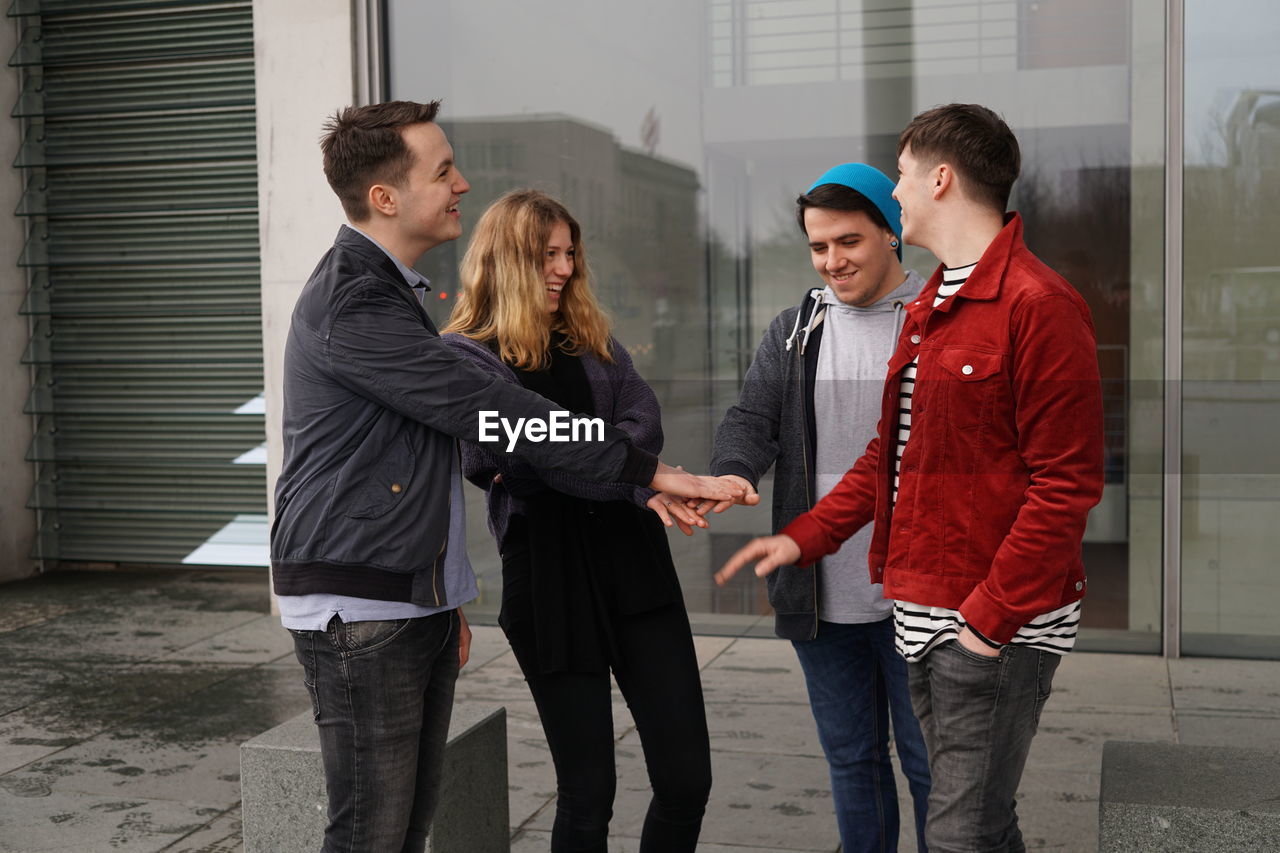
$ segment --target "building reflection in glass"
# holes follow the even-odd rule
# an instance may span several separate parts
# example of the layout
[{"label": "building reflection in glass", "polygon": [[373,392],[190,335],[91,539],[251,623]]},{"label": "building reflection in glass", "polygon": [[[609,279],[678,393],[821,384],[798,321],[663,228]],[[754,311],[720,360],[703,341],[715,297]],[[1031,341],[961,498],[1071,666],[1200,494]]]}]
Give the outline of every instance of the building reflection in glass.
[{"label": "building reflection in glass", "polygon": [[[1107,404],[1107,490],[1090,524],[1085,548],[1091,588],[1081,646],[1158,650],[1161,591],[1160,419],[1163,340],[1163,6],[1146,0],[976,0],[961,3],[741,0],[597,5],[581,16],[546,20],[511,2],[500,33],[488,24],[495,9],[459,3],[420,5],[390,0],[393,96],[445,99],[446,127],[473,191],[462,203],[465,230],[490,200],[516,186],[537,186],[562,199],[581,221],[600,296],[641,371],[662,397],[669,460],[700,470],[707,462],[711,432],[730,403],[768,321],[817,283],[792,211],[796,194],[834,163],[861,160],[894,175],[898,131],[919,110],[948,101],[980,101],[1000,110],[1020,137],[1026,166],[1012,203],[1025,214],[1029,245],[1078,287],[1094,311]],[[728,590],[715,590],[708,575],[745,537],[768,531],[769,482],[759,512],[735,510],[715,520],[711,536],[671,537],[691,612],[750,615],[734,625],[767,624],[763,587],[745,573]],[[473,496],[471,552],[494,607],[497,562]],[[446,294],[453,291],[462,242],[430,252],[423,270]],[[905,264],[928,274],[937,260],[909,248]],[[451,301],[435,298],[431,312],[441,321]],[[546,40],[574,47],[547,57]]]}]

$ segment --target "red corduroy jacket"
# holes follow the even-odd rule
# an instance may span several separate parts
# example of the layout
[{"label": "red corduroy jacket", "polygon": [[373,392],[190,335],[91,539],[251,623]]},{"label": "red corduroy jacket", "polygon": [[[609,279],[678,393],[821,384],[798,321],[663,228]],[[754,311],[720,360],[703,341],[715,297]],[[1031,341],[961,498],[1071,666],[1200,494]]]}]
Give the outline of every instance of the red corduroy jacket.
[{"label": "red corduroy jacket", "polygon": [[[877,436],[832,492],[781,531],[800,544],[802,566],[837,550],[840,544],[869,521],[875,524],[869,557],[871,581],[883,583],[886,597],[921,605],[958,609],[968,624],[990,639],[1004,644],[1030,619],[1083,597],[1086,588],[1080,547],[1088,514],[1100,498],[1103,485],[1103,419],[1095,336],[1088,307],[1073,287],[1025,248],[1020,217],[1012,213],[959,292],[933,309],[942,269],[936,271],[916,301],[907,306],[907,319],[889,366]],[[897,504],[891,509],[901,373],[918,356],[910,439],[902,458]]]}]

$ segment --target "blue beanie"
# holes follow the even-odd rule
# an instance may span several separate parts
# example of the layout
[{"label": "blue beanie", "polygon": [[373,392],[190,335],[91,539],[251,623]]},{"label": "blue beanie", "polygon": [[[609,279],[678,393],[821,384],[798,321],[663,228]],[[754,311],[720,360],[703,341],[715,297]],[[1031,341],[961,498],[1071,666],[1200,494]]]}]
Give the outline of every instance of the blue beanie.
[{"label": "blue beanie", "polygon": [[846,163],[831,168],[821,175],[807,190],[806,194],[825,184],[834,184],[844,186],[859,193],[868,199],[881,213],[898,240],[899,244],[896,250],[900,261],[902,257],[901,233],[901,205],[891,196],[896,184],[876,168],[862,163]]}]

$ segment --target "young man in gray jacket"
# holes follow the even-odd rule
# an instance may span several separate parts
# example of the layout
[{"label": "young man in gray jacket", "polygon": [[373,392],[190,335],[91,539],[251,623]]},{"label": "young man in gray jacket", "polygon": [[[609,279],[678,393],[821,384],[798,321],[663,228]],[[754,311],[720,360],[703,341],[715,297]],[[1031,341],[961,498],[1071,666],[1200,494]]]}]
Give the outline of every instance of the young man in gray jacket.
[{"label": "young man in gray jacket", "polygon": [[[873,167],[852,162],[829,169],[797,200],[799,225],[808,242],[812,263],[826,287],[810,289],[799,306],[783,311],[767,329],[745,378],[739,402],[728,410],[716,433],[710,470],[754,491],[761,477],[776,463],[772,520],[775,533],[834,487],[875,434],[887,364],[901,329],[904,305],[918,294],[925,280],[902,269],[900,207],[891,196],[895,184]],[[884,599],[880,584],[870,584],[867,559],[871,529],[869,525],[812,570],[788,565],[768,577],[768,590],[779,636],[792,640],[805,674],[811,706],[830,770],[839,831],[845,852],[896,850],[899,824],[894,778],[888,755],[890,719],[900,761],[912,794],[919,850],[925,850],[923,834],[930,783],[926,750],[908,695],[906,664],[894,647],[892,602]]]}]

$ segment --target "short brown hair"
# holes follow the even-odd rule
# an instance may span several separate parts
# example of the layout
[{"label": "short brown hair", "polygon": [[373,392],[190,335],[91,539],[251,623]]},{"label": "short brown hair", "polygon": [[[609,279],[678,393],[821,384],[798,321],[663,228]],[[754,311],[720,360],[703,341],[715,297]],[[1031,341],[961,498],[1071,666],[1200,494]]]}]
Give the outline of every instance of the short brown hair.
[{"label": "short brown hair", "polygon": [[342,109],[326,121],[321,143],[325,176],[352,222],[364,222],[370,215],[366,192],[374,182],[400,186],[413,163],[413,155],[406,145],[401,132],[406,126],[432,122],[439,110],[440,100],[424,103],[396,101]]},{"label": "short brown hair", "polygon": [[1011,189],[1020,172],[1020,149],[1015,135],[999,115],[987,107],[975,104],[949,104],[928,110],[916,116],[899,135],[898,155],[909,147],[914,158],[931,167],[944,161],[955,170],[968,196],[977,202],[987,204],[1002,212],[1006,210]]}]

